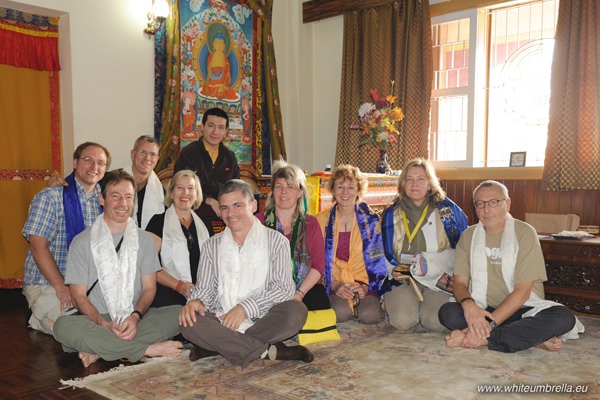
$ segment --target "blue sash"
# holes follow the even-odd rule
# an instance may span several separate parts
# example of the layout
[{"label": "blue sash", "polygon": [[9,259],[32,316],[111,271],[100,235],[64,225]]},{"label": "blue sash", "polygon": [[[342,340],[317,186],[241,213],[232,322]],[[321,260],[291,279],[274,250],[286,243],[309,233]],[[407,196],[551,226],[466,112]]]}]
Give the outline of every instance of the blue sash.
[{"label": "blue sash", "polygon": [[66,231],[67,241],[67,250],[69,247],[74,237],[85,229],[83,214],[81,205],[77,191],[77,187],[73,172],[68,176],[65,179],[69,186],[63,188],[63,202]]},{"label": "blue sash", "polygon": [[[363,243],[363,258],[369,279],[369,291],[379,293],[381,283],[387,274],[387,270],[384,256],[382,238],[381,232],[378,228],[379,222],[379,216],[365,203],[361,203],[355,206],[355,210],[360,233]],[[326,290],[329,295],[332,278],[332,271],[334,256],[334,238],[336,209],[337,205],[334,205],[330,211],[328,222],[325,231],[325,261],[326,261],[324,273],[326,281]]]},{"label": "blue sash", "polygon": [[[463,231],[467,229],[468,225],[468,218],[461,208],[448,198],[438,204],[438,211],[451,247],[455,248]],[[398,264],[394,254],[394,211],[398,200],[385,210],[382,216],[382,221],[383,243],[385,255],[387,259],[392,265],[397,266]]]}]

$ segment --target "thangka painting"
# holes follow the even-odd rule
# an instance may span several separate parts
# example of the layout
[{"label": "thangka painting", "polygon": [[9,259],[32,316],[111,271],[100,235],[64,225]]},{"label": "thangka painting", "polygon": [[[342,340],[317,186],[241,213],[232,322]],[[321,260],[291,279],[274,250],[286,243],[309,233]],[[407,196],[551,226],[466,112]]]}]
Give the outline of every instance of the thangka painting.
[{"label": "thangka painting", "polygon": [[256,20],[251,9],[243,1],[211,0],[180,0],[181,53],[181,119],[180,136],[182,148],[191,142],[199,139],[202,117],[205,111],[214,107],[221,108],[229,114],[229,134],[224,142],[236,155],[239,164],[253,166],[256,156],[252,127],[254,123],[253,109],[256,92],[256,84],[252,76],[257,76],[255,57],[253,52],[259,39],[256,30]]}]

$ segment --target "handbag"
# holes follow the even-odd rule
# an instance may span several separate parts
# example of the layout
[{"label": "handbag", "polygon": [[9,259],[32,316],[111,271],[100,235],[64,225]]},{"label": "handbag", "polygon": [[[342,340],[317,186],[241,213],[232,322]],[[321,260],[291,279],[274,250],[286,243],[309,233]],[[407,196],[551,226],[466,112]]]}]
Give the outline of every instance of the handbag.
[{"label": "handbag", "polygon": [[298,333],[298,340],[300,345],[305,345],[313,343],[336,340],[340,340],[340,337],[336,327],[336,315],[334,310],[331,308],[329,309],[312,311],[308,311],[308,314],[306,322],[302,329]]}]

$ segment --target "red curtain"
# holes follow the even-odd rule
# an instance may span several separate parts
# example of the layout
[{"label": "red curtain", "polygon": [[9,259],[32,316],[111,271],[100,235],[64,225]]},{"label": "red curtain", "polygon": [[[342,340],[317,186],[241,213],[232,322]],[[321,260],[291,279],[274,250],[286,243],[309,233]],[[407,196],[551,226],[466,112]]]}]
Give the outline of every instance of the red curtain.
[{"label": "red curtain", "polygon": [[58,48],[58,18],[41,16],[4,8],[0,8],[0,64],[26,68],[41,71],[60,71],[60,66]]}]

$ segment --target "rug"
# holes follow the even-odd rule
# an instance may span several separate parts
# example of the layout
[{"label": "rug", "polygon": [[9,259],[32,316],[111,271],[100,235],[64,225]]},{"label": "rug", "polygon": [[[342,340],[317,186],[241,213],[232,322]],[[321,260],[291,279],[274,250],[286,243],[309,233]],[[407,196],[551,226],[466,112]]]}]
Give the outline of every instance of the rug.
[{"label": "rug", "polygon": [[[219,356],[207,358],[192,363],[184,356],[177,360],[162,359],[136,365],[123,367],[79,380],[61,381],[64,385],[87,388],[112,399],[243,399],[247,400],[338,399],[360,400],[365,399],[481,399],[485,398],[544,399],[600,399],[600,365],[598,358],[600,347],[600,319],[582,317],[586,330],[579,340],[566,341],[561,352],[550,352],[538,349],[531,349],[513,354],[505,354],[482,349],[447,349],[442,334],[399,332],[386,323],[373,326],[366,326],[352,322],[337,325],[342,341],[318,343],[308,346],[314,352],[315,360],[310,364],[288,361],[257,361],[244,369],[233,365]],[[503,392],[493,394],[488,391]]]}]

